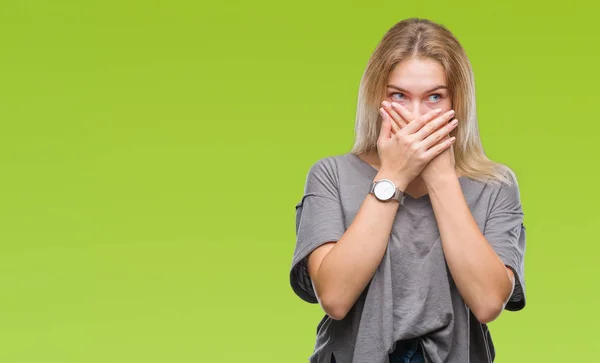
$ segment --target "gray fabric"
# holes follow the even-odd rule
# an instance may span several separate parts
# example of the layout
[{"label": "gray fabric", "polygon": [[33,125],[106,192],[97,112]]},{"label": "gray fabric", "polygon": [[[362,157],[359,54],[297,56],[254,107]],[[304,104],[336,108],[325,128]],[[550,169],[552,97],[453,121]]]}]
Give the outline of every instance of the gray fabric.
[{"label": "gray fabric", "polygon": [[[332,354],[338,363],[386,363],[398,340],[420,336],[427,363],[492,362],[495,356],[493,343],[486,325],[479,322],[465,304],[454,283],[444,258],[439,233],[429,196],[418,198],[406,197],[404,205],[399,207],[392,229],[386,251],[379,266],[371,280],[345,318],[341,320],[333,320],[326,314],[318,324],[314,352],[309,358],[310,363],[330,363]],[[310,303],[318,303],[307,270],[307,257],[315,249],[326,242],[339,240],[354,219],[378,171],[354,154],[347,153],[323,158],[312,165],[307,174],[304,193],[296,208],[296,243],[290,271],[290,283],[293,290],[299,297]],[[525,306],[524,270],[525,230],[517,180],[512,185],[488,184],[460,176],[459,182],[472,214],[483,234],[505,264],[515,272],[516,286],[506,309],[517,311]]]}]

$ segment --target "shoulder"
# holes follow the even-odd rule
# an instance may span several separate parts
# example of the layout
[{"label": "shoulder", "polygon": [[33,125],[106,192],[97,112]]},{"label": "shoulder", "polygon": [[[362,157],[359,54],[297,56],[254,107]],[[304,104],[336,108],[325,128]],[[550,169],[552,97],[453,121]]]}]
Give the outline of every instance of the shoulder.
[{"label": "shoulder", "polygon": [[338,154],[327,156],[322,157],[313,161],[309,163],[308,173],[309,175],[318,176],[328,176],[336,179],[339,172],[340,167],[348,162],[349,154],[345,153],[346,154]]},{"label": "shoulder", "polygon": [[460,177],[462,189],[471,190],[496,197],[501,193],[507,193],[514,194],[519,192],[519,186],[517,177],[514,171],[509,167],[505,165],[501,165],[499,169],[494,176],[476,176],[464,175]]},{"label": "shoulder", "polygon": [[503,179],[498,181],[499,182],[494,183],[489,187],[492,193],[493,199],[495,203],[511,202],[512,203],[520,203],[520,192],[518,180],[516,174],[512,169],[507,166],[503,165]]},{"label": "shoulder", "polygon": [[324,156],[318,159],[314,162],[313,161],[313,166],[318,165],[321,167],[329,168],[333,168],[337,167],[340,163],[348,162],[348,158],[352,155],[349,153],[345,153],[341,154],[335,154],[327,156]]},{"label": "shoulder", "polygon": [[520,206],[520,193],[518,180],[516,174],[508,167],[503,165],[501,171],[494,177],[481,178],[468,176],[461,176],[460,181],[461,187],[466,200],[472,211],[478,211],[483,215],[489,215],[493,209],[502,208],[515,208]]},{"label": "shoulder", "polygon": [[305,194],[315,194],[335,196],[339,194],[339,187],[340,183],[339,168],[345,157],[344,155],[333,155],[319,158],[313,161],[309,162],[308,170],[306,174],[305,187]]}]

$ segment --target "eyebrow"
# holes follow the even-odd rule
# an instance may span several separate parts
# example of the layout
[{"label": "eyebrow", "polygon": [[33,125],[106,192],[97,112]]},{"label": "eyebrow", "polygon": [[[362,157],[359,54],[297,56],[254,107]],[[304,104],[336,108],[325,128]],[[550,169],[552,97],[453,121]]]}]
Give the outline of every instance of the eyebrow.
[{"label": "eyebrow", "polygon": [[[440,85],[433,87],[433,88],[426,91],[425,92],[425,93],[429,93],[439,89],[448,89],[448,87],[444,85]],[[410,92],[397,86],[391,84],[386,86],[389,88],[393,88],[405,93],[410,93]]]}]

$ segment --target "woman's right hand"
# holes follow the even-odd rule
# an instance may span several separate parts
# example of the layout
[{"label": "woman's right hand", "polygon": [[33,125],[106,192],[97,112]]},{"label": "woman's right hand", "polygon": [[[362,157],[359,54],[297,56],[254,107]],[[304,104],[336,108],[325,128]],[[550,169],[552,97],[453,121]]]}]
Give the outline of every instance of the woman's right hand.
[{"label": "woman's right hand", "polygon": [[448,134],[456,127],[456,123],[448,123],[454,115],[453,109],[442,114],[440,109],[433,110],[407,123],[400,119],[396,120],[381,107],[379,111],[382,116],[382,123],[377,145],[381,168],[386,172],[396,174],[407,185],[420,174],[429,161],[446,149],[450,147],[455,140],[455,137],[447,138]]}]

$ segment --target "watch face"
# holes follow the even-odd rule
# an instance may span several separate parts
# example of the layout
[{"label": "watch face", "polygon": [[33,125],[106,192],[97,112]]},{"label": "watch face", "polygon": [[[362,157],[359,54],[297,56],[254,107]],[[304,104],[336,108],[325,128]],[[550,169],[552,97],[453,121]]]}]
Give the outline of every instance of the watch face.
[{"label": "watch face", "polygon": [[381,200],[387,200],[392,198],[395,193],[396,192],[395,187],[391,181],[385,180],[381,180],[375,184],[374,193],[377,198]]}]

